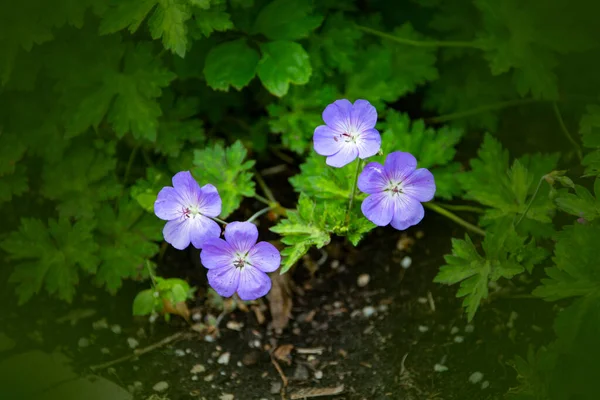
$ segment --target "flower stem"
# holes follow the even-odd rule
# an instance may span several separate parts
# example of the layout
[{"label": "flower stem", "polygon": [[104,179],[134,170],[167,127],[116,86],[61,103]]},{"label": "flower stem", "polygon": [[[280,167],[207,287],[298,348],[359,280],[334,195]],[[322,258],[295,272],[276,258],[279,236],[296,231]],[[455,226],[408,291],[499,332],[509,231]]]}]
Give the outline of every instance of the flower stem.
[{"label": "flower stem", "polygon": [[345,218],[345,222],[346,226],[348,226],[350,221],[350,216],[353,204],[354,198],[356,194],[357,184],[359,174],[363,161],[362,159],[358,158],[357,160],[357,164],[353,182],[352,191],[349,200],[348,208],[346,214]]},{"label": "flower stem", "polygon": [[485,211],[483,208],[474,206],[466,205],[461,205],[441,204],[437,204],[441,207],[451,211],[461,211],[477,213],[482,213]]},{"label": "flower stem", "polygon": [[215,221],[224,225],[225,225],[229,224],[227,222],[216,217],[208,217],[211,219]]},{"label": "flower stem", "polygon": [[536,197],[540,189],[543,182],[546,178],[546,174],[540,178],[540,179],[536,188],[524,212],[523,213],[514,225],[515,230],[516,228],[521,222],[524,219],[532,205],[532,204]]},{"label": "flower stem", "polygon": [[264,197],[260,195],[255,193],[254,198],[267,205],[269,205],[272,203],[269,200]]},{"label": "flower stem", "polygon": [[256,180],[263,191],[265,195],[269,202],[266,204],[277,203],[278,203],[269,187],[268,187],[266,183],[260,174],[256,169],[254,173]]},{"label": "flower stem", "polygon": [[581,149],[568,130],[565,124],[560,111],[556,102],[553,102],[553,109],[559,123],[561,129],[564,134],[569,141],[575,149],[577,156],[580,162],[583,159]]},{"label": "flower stem", "polygon": [[425,119],[427,123],[440,123],[447,122],[452,120],[459,119],[482,113],[488,111],[493,111],[516,106],[521,105],[533,103],[541,101],[536,99],[529,98],[527,99],[517,99],[495,103],[480,106],[469,110],[457,112],[440,116]]},{"label": "flower stem", "polygon": [[383,32],[364,26],[359,25],[355,25],[357,29],[361,30],[367,33],[374,35],[403,44],[419,47],[459,47],[474,48],[481,49],[480,45],[473,41],[422,41],[398,37],[387,33]]},{"label": "flower stem", "polygon": [[251,222],[253,221],[262,215],[273,209],[274,208],[270,206],[262,209],[251,216],[247,221],[247,222]]},{"label": "flower stem", "polygon": [[448,210],[432,202],[423,203],[424,206],[453,221],[467,229],[471,231],[480,235],[485,236],[485,231],[478,227],[464,220]]},{"label": "flower stem", "polygon": [[124,187],[127,183],[129,177],[130,171],[136,156],[139,149],[139,145],[136,145],[132,150],[124,173],[123,180]]}]

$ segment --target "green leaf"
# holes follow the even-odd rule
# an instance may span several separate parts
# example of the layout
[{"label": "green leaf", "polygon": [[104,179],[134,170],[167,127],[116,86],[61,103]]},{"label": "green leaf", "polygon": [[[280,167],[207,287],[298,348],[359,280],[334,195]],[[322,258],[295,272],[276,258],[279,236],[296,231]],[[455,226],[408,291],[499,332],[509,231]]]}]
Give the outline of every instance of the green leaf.
[{"label": "green leaf", "polygon": [[249,170],[253,167],[255,162],[253,160],[245,161],[248,152],[240,141],[236,141],[234,144],[226,148],[219,144],[216,144],[203,150],[196,150],[194,153],[194,167],[191,172],[201,186],[208,183],[213,184],[217,189],[222,200],[222,211],[220,215],[221,218],[226,218],[240,206],[243,197],[252,197],[255,193],[255,185],[252,179],[253,175]]},{"label": "green leaf", "polygon": [[313,10],[313,0],[274,0],[262,9],[255,22],[254,31],[263,34],[272,40],[296,40],[306,38],[315,29],[320,26],[323,20],[323,16],[317,15],[311,15]]},{"label": "green leaf", "polygon": [[152,289],[146,289],[138,293],[134,299],[133,304],[133,316],[142,316],[151,314],[154,311],[156,298],[154,296],[155,291]]},{"label": "green leaf", "polygon": [[163,42],[165,48],[172,51],[181,57],[185,56],[187,45],[187,33],[186,22],[190,19],[191,15],[188,4],[180,0],[160,0],[158,6],[148,22],[152,38],[156,40],[162,38]]},{"label": "green leaf", "polygon": [[290,182],[296,192],[305,194],[313,198],[326,199],[349,199],[352,185],[356,168],[356,161],[341,168],[332,168],[325,163],[325,157],[319,155],[312,151],[305,162],[300,165],[301,172],[290,178]]},{"label": "green leaf", "polygon": [[548,278],[542,280],[542,285],[534,290],[534,294],[549,301],[555,301],[563,298],[600,293],[600,272],[598,268],[597,241],[600,234],[600,225],[592,223],[576,224],[566,227],[558,234],[553,259],[555,266],[545,269]]},{"label": "green leaf", "polygon": [[153,167],[151,167],[146,170],[146,179],[138,179],[130,189],[130,195],[145,211],[152,213],[154,212],[154,204],[157,198],[159,192],[163,187],[171,185],[169,174],[166,173]]},{"label": "green leaf", "polygon": [[113,33],[117,32],[123,29],[128,29],[131,33],[135,33],[148,14],[160,2],[157,0],[114,0],[112,5],[104,14],[99,29],[101,35]]},{"label": "green leaf", "polygon": [[[482,225],[488,225],[501,220],[508,220],[513,221],[521,216],[527,208],[529,201],[542,177],[554,170],[559,156],[558,154],[545,155],[537,154],[524,156],[514,161],[511,168],[509,161],[509,153],[503,149],[499,142],[487,133],[482,145],[478,152],[478,158],[470,160],[471,170],[459,175],[458,179],[465,193],[465,198],[477,201],[489,207],[484,214],[481,220]],[[519,228],[525,232],[533,232],[540,236],[550,236],[553,231],[551,223],[554,212],[554,206],[548,195],[548,185],[543,185],[528,211]],[[490,179],[495,183],[490,185]]]},{"label": "green leaf", "polygon": [[583,165],[587,167],[585,172],[587,175],[600,176],[600,105],[588,105],[586,108],[586,113],[581,118],[579,131],[581,135],[583,146],[593,150],[586,154],[582,162]]},{"label": "green leaf", "polygon": [[159,120],[157,136],[156,142],[153,147],[154,151],[172,158],[179,157],[183,149],[204,143],[206,139],[202,120],[197,117],[200,106],[200,98],[189,96],[181,96],[176,99],[170,90],[161,98],[161,105],[164,115]]},{"label": "green leaf", "polygon": [[496,224],[486,231],[486,236],[483,243],[484,255],[479,254],[468,235],[467,234],[465,240],[453,239],[452,254],[445,256],[446,265],[442,266],[434,281],[438,283],[453,284],[460,283],[460,287],[457,293],[457,297],[464,297],[463,304],[467,312],[468,320],[472,320],[481,302],[488,297],[488,282],[494,282],[501,278],[509,279],[525,270],[531,272],[535,264],[540,263],[547,256],[543,249],[536,246],[533,239],[526,243],[526,238],[519,236],[510,223]]},{"label": "green leaf", "polygon": [[100,245],[99,256],[101,260],[95,279],[98,284],[103,286],[113,295],[121,286],[124,279],[142,280],[148,277],[148,271],[146,263],[160,251],[157,242],[163,238],[161,234],[163,222],[146,212],[135,202],[125,197],[119,201],[116,209],[106,203],[98,213],[98,226],[96,240]]},{"label": "green leaf", "polygon": [[309,82],[312,71],[309,56],[300,44],[294,42],[284,41],[276,41],[266,43],[261,46],[262,57],[257,68],[257,73],[265,88],[272,94],[278,97],[282,97],[288,92],[290,84],[303,85]]},{"label": "green leaf", "polygon": [[38,219],[22,218],[19,230],[11,233],[0,243],[0,247],[8,254],[8,260],[17,262],[10,277],[10,282],[17,284],[16,291],[20,304],[27,302],[34,294],[38,294],[43,286],[48,294],[53,295],[64,301],[71,302],[75,294],[75,290],[79,280],[79,271],[90,273],[95,272],[98,262],[97,253],[99,246],[93,239],[92,233],[94,226],[92,221],[82,219],[72,224],[67,217],[57,220],[49,219],[48,226]]},{"label": "green leaf", "polygon": [[256,70],[260,57],[258,52],[248,46],[245,39],[241,39],[233,41],[226,42],[213,47],[207,55],[204,68],[204,75],[209,86],[216,90],[228,91],[230,85],[239,90],[249,84],[256,74]]},{"label": "green leaf", "polygon": [[[591,221],[600,217],[600,199],[593,196],[585,187],[578,185],[574,185],[575,194],[562,192],[556,197],[555,201],[559,209],[563,211],[578,217],[582,217],[588,221]],[[596,180],[596,187],[600,186],[600,176]]]},{"label": "green leaf", "polygon": [[4,175],[0,175],[0,203],[11,201],[14,196],[19,196],[25,193],[28,189],[28,178],[26,174],[26,168],[21,165],[17,165],[14,173]]},{"label": "green leaf", "polygon": [[195,25],[193,25],[190,34],[196,39],[201,39],[205,37],[209,37],[214,31],[223,32],[232,29],[234,27],[229,13],[225,12],[226,6],[224,0],[211,0],[210,8],[204,7],[198,7],[193,10]]}]

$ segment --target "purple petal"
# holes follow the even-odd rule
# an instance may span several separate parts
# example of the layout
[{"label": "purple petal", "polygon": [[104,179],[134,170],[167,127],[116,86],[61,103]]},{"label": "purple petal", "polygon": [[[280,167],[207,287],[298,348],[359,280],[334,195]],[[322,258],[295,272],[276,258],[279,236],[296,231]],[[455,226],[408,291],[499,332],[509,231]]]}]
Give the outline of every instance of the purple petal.
[{"label": "purple petal", "polygon": [[219,237],[221,233],[221,229],[219,225],[214,221],[206,217],[202,216],[198,216],[195,218],[189,220],[193,221],[192,225],[190,229],[190,237],[192,245],[196,248],[201,249],[203,248],[203,245],[207,240]]},{"label": "purple petal", "polygon": [[209,284],[218,294],[224,297],[231,297],[238,289],[240,278],[240,269],[233,266],[213,269],[208,270],[207,276]]},{"label": "purple petal", "polygon": [[163,229],[163,234],[165,241],[171,244],[175,248],[179,250],[183,250],[188,247],[191,241],[190,236],[190,230],[192,226],[192,220],[183,217],[178,219],[168,221],[165,225]]},{"label": "purple petal", "polygon": [[351,129],[349,125],[350,119],[350,114],[352,110],[352,103],[346,99],[342,99],[334,102],[326,107],[322,114],[322,117],[325,123],[331,128],[342,133],[347,132]]},{"label": "purple petal", "polygon": [[381,137],[379,133],[376,129],[369,129],[362,132],[358,137],[357,142],[358,151],[360,159],[364,159],[374,155],[378,152],[381,147]]},{"label": "purple petal", "polygon": [[403,181],[416,169],[417,161],[411,153],[396,151],[389,154],[385,160],[384,165],[388,178],[398,181]]},{"label": "purple petal", "polygon": [[201,193],[200,197],[199,210],[201,214],[211,217],[217,217],[221,213],[222,201],[218,192],[215,186],[211,184],[206,184],[200,189]]},{"label": "purple petal", "polygon": [[267,274],[251,266],[247,265],[242,269],[239,281],[238,294],[241,300],[248,301],[257,299],[267,294],[270,290],[272,285],[271,280]]},{"label": "purple petal", "polygon": [[204,267],[208,269],[213,269],[222,268],[228,266],[232,266],[235,258],[234,249],[224,240],[220,238],[212,238],[204,242],[200,256],[201,262]]},{"label": "purple petal", "polygon": [[358,178],[358,187],[361,192],[371,194],[382,192],[389,182],[383,166],[379,163],[375,162],[371,162],[364,167]]},{"label": "purple petal", "polygon": [[269,243],[262,241],[253,246],[249,253],[248,261],[256,268],[264,272],[274,272],[280,266],[281,258],[280,252],[278,251],[276,247]]},{"label": "purple petal", "polygon": [[433,199],[436,189],[434,177],[430,171],[424,168],[421,168],[416,170],[403,182],[402,187],[403,192],[421,202],[426,202]]},{"label": "purple petal", "polygon": [[201,194],[201,190],[199,185],[193,177],[189,171],[182,171],[174,175],[172,179],[173,186],[183,202],[187,205],[198,205],[200,201],[199,202],[199,198]]},{"label": "purple petal", "polygon": [[405,195],[397,197],[394,206],[394,214],[391,223],[392,227],[399,230],[404,230],[411,226],[418,224],[424,218],[424,209],[421,203],[416,199]]},{"label": "purple petal", "polygon": [[356,100],[353,106],[351,114],[351,122],[354,127],[360,132],[374,128],[376,124],[377,120],[377,112],[374,106],[371,105],[369,101],[363,100]]},{"label": "purple petal", "polygon": [[341,148],[339,152],[333,155],[329,156],[326,160],[326,164],[331,166],[340,168],[350,163],[355,160],[358,155],[358,150],[355,144],[349,143],[345,143]]},{"label": "purple petal", "polygon": [[314,132],[313,142],[316,153],[324,156],[328,156],[334,154],[340,150],[342,146],[343,142],[337,138],[340,134],[327,126],[321,125],[316,128]]},{"label": "purple petal", "polygon": [[173,187],[164,187],[158,194],[157,199],[154,204],[154,211],[156,216],[161,219],[169,221],[170,220],[176,219],[182,216],[184,207],[179,196]]},{"label": "purple petal", "polygon": [[226,225],[224,237],[234,250],[244,253],[248,252],[256,243],[258,236],[258,231],[256,226],[250,222],[233,222]]},{"label": "purple petal", "polygon": [[392,219],[394,211],[394,205],[390,195],[385,192],[370,195],[362,202],[361,209],[366,218],[378,226],[385,226],[389,224]]}]

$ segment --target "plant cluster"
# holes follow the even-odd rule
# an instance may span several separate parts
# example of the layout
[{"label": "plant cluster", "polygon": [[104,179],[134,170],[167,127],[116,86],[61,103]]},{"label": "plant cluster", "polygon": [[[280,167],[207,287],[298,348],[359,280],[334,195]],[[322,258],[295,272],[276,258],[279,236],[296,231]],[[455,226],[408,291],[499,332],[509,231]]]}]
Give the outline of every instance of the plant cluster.
[{"label": "plant cluster", "polygon": [[[152,280],[153,288],[140,293],[133,306],[136,315],[171,311],[191,295],[186,283],[156,276],[155,265],[165,252],[163,237],[175,248],[200,247],[211,285],[222,294],[253,298],[268,292],[267,273],[279,267],[278,257],[246,221],[236,223],[222,241],[218,219],[237,218],[252,199],[264,203],[276,223],[270,229],[282,238],[280,274],[289,271],[311,247],[324,247],[334,235],[346,237],[354,246],[377,225],[405,229],[423,219],[424,207],[457,222],[469,232],[463,239],[453,239],[453,247],[435,281],[458,286],[468,320],[490,299],[490,291],[504,280],[531,282],[533,296],[556,303],[555,339],[514,360],[521,384],[507,395],[516,399],[594,399],[600,331],[600,271],[595,250],[600,227],[600,82],[598,78],[600,24],[596,24],[600,3],[590,0],[483,0],[363,1],[321,0],[25,0],[0,4],[0,248],[11,267],[2,269],[21,305],[35,296],[51,296],[69,302],[77,300],[79,283],[85,280],[116,294],[125,280]],[[283,206],[255,168],[276,158],[299,170],[289,181],[298,196],[296,203]],[[556,138],[534,124],[540,120],[556,125]],[[513,146],[502,131],[519,134],[519,146]],[[239,273],[242,262],[252,281],[250,285]],[[235,261],[224,265],[223,256]]]}]

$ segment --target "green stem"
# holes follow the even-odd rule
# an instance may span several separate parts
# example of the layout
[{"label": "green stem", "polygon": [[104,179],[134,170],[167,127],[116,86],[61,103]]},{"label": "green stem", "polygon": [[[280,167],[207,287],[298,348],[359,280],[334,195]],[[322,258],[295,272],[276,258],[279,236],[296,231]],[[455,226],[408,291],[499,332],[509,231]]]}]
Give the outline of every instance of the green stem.
[{"label": "green stem", "polygon": [[357,184],[359,174],[363,161],[362,159],[358,158],[353,183],[351,195],[350,195],[348,207],[345,218],[345,222],[346,226],[348,226],[350,221],[350,216],[353,204],[354,199],[356,194]]},{"label": "green stem", "polygon": [[565,124],[560,111],[556,102],[553,102],[553,109],[559,123],[561,130],[569,141],[572,144],[576,151],[577,156],[580,162],[583,159],[581,149],[568,130]]},{"label": "green stem", "polygon": [[426,119],[426,123],[441,123],[457,119],[463,118],[482,113],[488,111],[493,111],[516,106],[521,105],[533,103],[541,101],[542,100],[538,100],[529,98],[527,99],[518,99],[484,105],[479,107],[474,108],[470,110],[462,111]]},{"label": "green stem", "polygon": [[259,185],[263,191],[264,193],[271,203],[277,203],[277,202],[272,192],[258,171],[255,169],[254,171],[254,175]]},{"label": "green stem", "polygon": [[365,26],[355,25],[357,29],[361,30],[367,33],[403,44],[419,47],[455,47],[472,48],[481,49],[481,46],[475,42],[471,41],[422,41],[398,37],[393,35],[370,28]]},{"label": "green stem", "polygon": [[266,207],[257,212],[248,219],[247,222],[251,222],[253,221],[262,215],[273,209],[273,207],[268,206],[270,207]]},{"label": "green stem", "polygon": [[443,204],[439,204],[439,206],[448,210],[455,211],[461,211],[477,213],[484,213],[485,211],[483,208],[474,206],[466,205],[459,205]]},{"label": "green stem", "polygon": [[215,221],[224,225],[225,225],[229,224],[227,222],[216,217],[208,217],[211,219]]},{"label": "green stem", "polygon": [[267,205],[268,205],[272,204],[269,200],[262,196],[256,193],[255,192],[254,198]]},{"label": "green stem", "polygon": [[124,175],[123,180],[123,184],[126,185],[128,180],[129,174],[134,160],[138,150],[139,150],[139,145],[136,145],[132,150],[132,151],[128,160],[128,161]]},{"label": "green stem", "polygon": [[467,229],[471,231],[480,235],[485,236],[485,231],[478,227],[464,220],[448,210],[432,202],[423,203],[424,206],[453,221]]},{"label": "green stem", "polygon": [[542,184],[546,177],[546,175],[544,175],[539,181],[537,186],[526,208],[524,212],[518,220],[514,225],[515,230],[516,228],[521,222],[524,219],[532,205],[532,204],[536,197],[540,189]]}]

